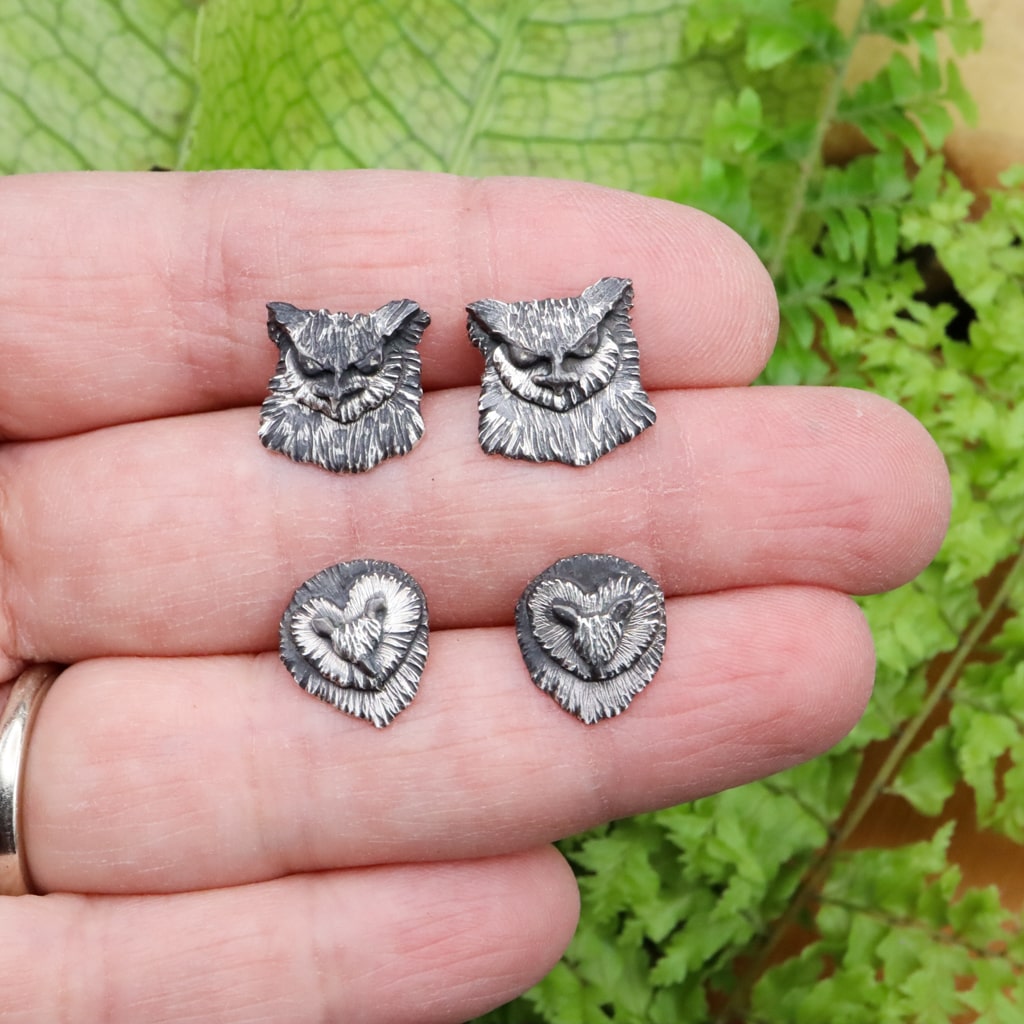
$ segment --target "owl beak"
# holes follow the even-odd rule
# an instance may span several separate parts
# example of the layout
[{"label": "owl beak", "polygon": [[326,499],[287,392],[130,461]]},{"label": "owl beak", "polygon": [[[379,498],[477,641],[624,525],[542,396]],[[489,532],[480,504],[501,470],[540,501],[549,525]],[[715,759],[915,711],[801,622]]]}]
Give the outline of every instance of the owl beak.
[{"label": "owl beak", "polygon": [[377,677],[380,672],[380,666],[371,653],[359,658],[355,665],[357,668],[372,679]]},{"label": "owl beak", "polygon": [[577,382],[577,378],[571,374],[566,373],[563,368],[561,360],[556,358],[551,363],[551,368],[548,373],[535,378],[536,383],[561,396],[568,389]]}]

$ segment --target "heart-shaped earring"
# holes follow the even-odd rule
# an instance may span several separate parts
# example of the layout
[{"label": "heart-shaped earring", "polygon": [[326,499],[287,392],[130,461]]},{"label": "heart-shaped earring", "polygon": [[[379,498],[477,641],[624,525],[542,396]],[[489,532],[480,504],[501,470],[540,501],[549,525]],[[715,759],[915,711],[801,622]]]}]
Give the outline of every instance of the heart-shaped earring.
[{"label": "heart-shaped earring", "polygon": [[304,690],[347,713],[371,722],[380,729],[388,725],[414,698],[427,656],[428,628],[426,600],[420,587],[410,575],[391,563],[371,559],[335,564],[316,574],[297,589],[280,623],[280,655],[287,669]]},{"label": "heart-shaped earring", "polygon": [[533,683],[559,703],[561,707],[588,725],[621,714],[655,675],[663,657],[666,634],[664,594],[652,577],[631,562],[608,554],[579,554],[558,561],[529,582],[516,607],[517,638]]}]

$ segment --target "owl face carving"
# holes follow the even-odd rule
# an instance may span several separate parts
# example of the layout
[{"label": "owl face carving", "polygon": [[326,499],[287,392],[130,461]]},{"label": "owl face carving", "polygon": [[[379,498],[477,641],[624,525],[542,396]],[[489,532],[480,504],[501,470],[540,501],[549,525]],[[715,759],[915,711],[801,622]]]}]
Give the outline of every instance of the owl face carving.
[{"label": "owl face carving", "polygon": [[533,681],[566,709],[588,724],[620,714],[655,675],[663,654],[666,630],[663,593],[653,579],[638,566],[611,555],[582,554],[558,561],[529,583],[516,608],[516,623],[520,647]]},{"label": "owl face carving", "polygon": [[268,303],[268,334],[281,353],[262,408],[259,435],[264,445],[297,461],[315,463],[334,472],[363,472],[387,458],[408,452],[422,435],[420,361],[416,348],[430,318],[414,301],[404,299],[390,302],[368,314],[332,313],[324,309],[305,310],[283,302]]},{"label": "owl face carving", "polygon": [[[573,660],[579,673],[591,679],[603,679],[614,674],[611,663],[621,644],[625,629],[634,606],[634,601],[626,585],[627,593],[610,595],[606,593],[590,594],[580,591],[571,595],[571,600],[556,600],[551,603],[549,612],[551,620],[560,624],[569,631],[571,646],[575,656]],[[558,637],[551,637],[550,649],[542,638],[542,643],[557,660]],[[611,582],[615,584],[624,584],[621,578]],[[565,590],[573,589],[571,584],[565,584]]]},{"label": "owl face carving", "polygon": [[298,683],[307,691],[351,715],[371,721],[380,728],[389,724],[414,698],[426,658],[428,632],[426,602],[421,589],[411,576],[388,562],[361,560],[330,566],[303,584],[296,592],[283,617],[280,630],[281,658]]},{"label": "owl face carving", "polygon": [[479,407],[479,439],[484,451],[537,462],[556,461],[583,467],[620,444],[630,440],[655,421],[655,413],[640,383],[638,350],[629,319],[633,290],[628,279],[603,278],[575,297],[509,303],[487,298],[467,305],[469,338],[482,352],[486,361]]}]

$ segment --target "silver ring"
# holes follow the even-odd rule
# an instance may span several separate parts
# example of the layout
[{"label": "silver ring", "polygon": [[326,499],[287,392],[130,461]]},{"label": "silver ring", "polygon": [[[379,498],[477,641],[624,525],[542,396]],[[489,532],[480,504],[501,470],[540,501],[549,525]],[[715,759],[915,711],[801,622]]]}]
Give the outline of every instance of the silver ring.
[{"label": "silver ring", "polygon": [[64,667],[52,664],[40,664],[26,669],[15,681],[0,717],[0,895],[21,895],[35,892],[21,840],[23,778],[27,747],[35,717],[46,693]]}]

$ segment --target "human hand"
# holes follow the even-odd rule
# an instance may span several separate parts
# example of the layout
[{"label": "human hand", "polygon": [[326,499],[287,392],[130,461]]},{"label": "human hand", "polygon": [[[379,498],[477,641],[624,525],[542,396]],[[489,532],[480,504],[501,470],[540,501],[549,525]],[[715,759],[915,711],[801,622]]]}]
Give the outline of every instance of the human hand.
[{"label": "human hand", "polygon": [[[855,723],[872,686],[873,650],[862,616],[846,594],[885,590],[911,578],[931,559],[945,528],[949,487],[940,453],[913,418],[875,395],[838,389],[747,388],[770,354],[777,318],[770,282],[754,255],[722,225],[688,208],[578,184],[369,172],[280,174],[239,172],[210,175],[83,175],[10,178],[0,182],[0,222],[5,260],[0,355],[0,680],[37,661],[69,663],[42,705],[26,758],[23,841],[39,897],[0,898],[0,933],[17,936],[0,961],[5,1021],[461,1021],[509,999],[540,977],[561,953],[576,923],[576,884],[549,841],[610,819],[690,799],[778,771],[828,748]],[[643,380],[659,415],[657,425],[585,470],[484,456],[476,439],[480,360],[466,339],[464,304],[484,296],[513,300],[573,294],[608,273],[633,278]],[[422,345],[426,435],[413,451],[360,476],[336,476],[267,452],[257,440],[258,409],[277,356],[264,331],[266,300],[360,312],[408,295],[433,316]],[[511,623],[524,584],[559,557],[584,551],[613,552],[648,570],[667,592],[668,638],[661,671],[624,715],[587,728],[530,684]],[[416,701],[385,732],[343,715],[299,690],[276,656],[277,623],[297,584],[329,564],[355,558],[388,559],[421,583],[430,606],[430,654]]]}]

